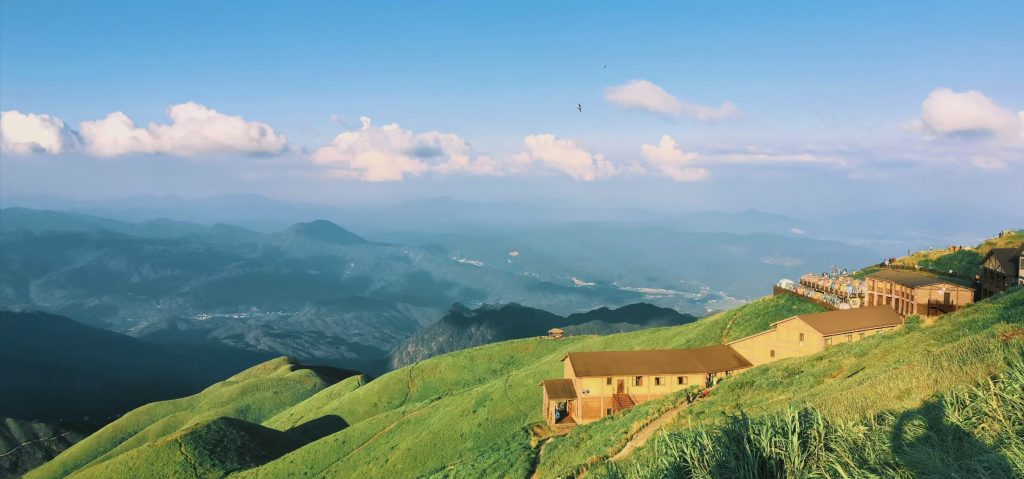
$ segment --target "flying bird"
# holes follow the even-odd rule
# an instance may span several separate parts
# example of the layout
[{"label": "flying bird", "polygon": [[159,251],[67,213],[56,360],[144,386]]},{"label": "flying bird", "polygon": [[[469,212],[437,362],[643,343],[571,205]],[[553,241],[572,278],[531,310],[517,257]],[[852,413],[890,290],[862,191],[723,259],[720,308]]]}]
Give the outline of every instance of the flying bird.
[{"label": "flying bird", "polygon": [[578,103],[578,104],[577,108],[579,112],[582,112],[582,105]]}]

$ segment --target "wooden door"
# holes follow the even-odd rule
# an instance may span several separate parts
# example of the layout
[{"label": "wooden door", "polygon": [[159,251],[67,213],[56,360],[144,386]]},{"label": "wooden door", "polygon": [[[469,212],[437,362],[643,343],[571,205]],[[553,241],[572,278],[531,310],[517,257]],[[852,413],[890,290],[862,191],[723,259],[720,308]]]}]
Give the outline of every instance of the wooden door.
[{"label": "wooden door", "polygon": [[625,391],[625,384],[624,379],[618,379],[617,382],[617,393],[622,395]]}]

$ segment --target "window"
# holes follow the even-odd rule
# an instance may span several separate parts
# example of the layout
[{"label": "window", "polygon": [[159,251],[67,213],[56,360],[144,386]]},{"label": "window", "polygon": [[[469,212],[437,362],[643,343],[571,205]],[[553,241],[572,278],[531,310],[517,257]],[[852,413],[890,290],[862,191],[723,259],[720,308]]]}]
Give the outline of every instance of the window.
[{"label": "window", "polygon": [[612,415],[612,410],[611,408],[607,408],[606,411],[606,416],[608,416]]},{"label": "window", "polygon": [[802,345],[804,343],[805,339],[805,333],[799,333],[799,341],[801,344]]},{"label": "window", "polygon": [[643,385],[643,377],[641,376],[635,376],[633,379],[633,385],[638,387]]},{"label": "window", "polygon": [[865,332],[860,332],[859,335],[859,339],[864,339],[866,334]]},{"label": "window", "polygon": [[825,345],[827,346],[831,346],[832,344],[832,339],[831,337],[827,337],[826,339],[825,337]]},{"label": "window", "polygon": [[677,379],[677,384],[680,385],[684,385],[688,383],[688,378],[685,376],[678,376]]},{"label": "window", "polygon": [[606,385],[611,385],[612,383],[612,379],[611,377],[607,377],[606,380]]},{"label": "window", "polygon": [[770,357],[773,358],[776,356],[775,350],[773,349],[771,349],[770,352]]},{"label": "window", "polygon": [[845,334],[846,342],[852,342],[853,340],[853,335],[851,334]]},{"label": "window", "polygon": [[660,386],[664,385],[664,378],[660,377],[655,377],[655,386]]}]

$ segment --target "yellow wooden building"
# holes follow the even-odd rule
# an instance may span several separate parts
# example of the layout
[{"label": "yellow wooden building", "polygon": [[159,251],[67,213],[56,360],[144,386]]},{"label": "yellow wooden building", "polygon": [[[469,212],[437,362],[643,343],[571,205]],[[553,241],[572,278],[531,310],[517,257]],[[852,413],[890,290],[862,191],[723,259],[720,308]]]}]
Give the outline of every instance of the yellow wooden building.
[{"label": "yellow wooden building", "polygon": [[954,283],[951,279],[931,274],[911,271],[883,270],[866,276],[866,287],[865,306],[887,305],[903,317],[915,314],[925,318],[933,318],[943,314],[955,311],[974,301],[974,289]]},{"label": "yellow wooden building", "polygon": [[557,426],[590,422],[652,399],[693,386],[704,387],[712,385],[719,379],[751,367],[751,363],[728,345],[714,345],[700,348],[668,350],[570,352],[562,358],[564,365],[564,378],[542,381],[544,415],[549,424]]},{"label": "yellow wooden building", "polygon": [[832,345],[857,341],[878,333],[895,329],[903,325],[904,321],[892,308],[885,306],[872,306],[867,307],[793,316],[772,324],[772,329],[727,344],[735,350],[755,366],[785,358],[805,356],[819,352]]}]

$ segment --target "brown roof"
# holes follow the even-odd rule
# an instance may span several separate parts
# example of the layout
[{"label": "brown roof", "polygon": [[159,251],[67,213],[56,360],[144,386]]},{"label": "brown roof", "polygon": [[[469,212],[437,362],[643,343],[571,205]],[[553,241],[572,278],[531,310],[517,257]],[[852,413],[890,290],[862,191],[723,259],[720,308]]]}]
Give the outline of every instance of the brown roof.
[{"label": "brown roof", "polygon": [[868,275],[868,277],[892,282],[913,288],[935,284],[948,284],[957,285],[950,280],[942,278],[933,274],[907,271],[890,270],[886,269]]},{"label": "brown roof", "polygon": [[564,330],[556,327],[549,330],[548,329],[548,333],[564,333]]},{"label": "brown roof", "polygon": [[715,345],[700,348],[664,350],[577,352],[568,353],[562,360],[569,359],[577,377],[615,376],[666,374],[680,374],[718,372],[750,367],[753,365],[731,347],[726,345]]},{"label": "brown roof", "polygon": [[575,399],[577,398],[572,379],[553,379],[551,380],[543,380],[541,383],[545,390],[549,399],[554,400]]},{"label": "brown roof", "polygon": [[826,336],[866,330],[897,326],[903,324],[902,318],[889,306],[879,305],[860,308],[824,312],[795,316],[819,332]]},{"label": "brown roof", "polygon": [[1018,271],[1018,263],[1019,259],[1024,253],[1024,243],[1016,248],[993,248],[982,258],[981,263],[985,263],[990,256],[994,256],[1000,264],[1004,272],[1011,273]]}]

